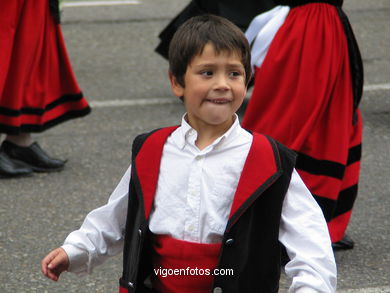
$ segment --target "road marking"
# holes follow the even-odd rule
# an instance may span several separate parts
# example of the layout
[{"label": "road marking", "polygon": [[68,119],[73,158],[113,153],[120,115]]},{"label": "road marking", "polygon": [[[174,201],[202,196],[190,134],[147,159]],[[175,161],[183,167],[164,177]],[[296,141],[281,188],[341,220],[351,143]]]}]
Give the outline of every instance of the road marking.
[{"label": "road marking", "polygon": [[337,293],[390,293],[390,286],[384,286],[382,287],[375,287],[367,288],[353,289],[349,289],[337,290]]},{"label": "road marking", "polygon": [[[119,100],[97,101],[90,101],[90,105],[95,108],[117,107],[136,106],[159,105],[174,104],[179,103],[178,99],[172,96],[171,98],[157,98],[143,99],[123,100]],[[390,90],[390,83],[386,84],[379,84],[367,85],[364,87],[364,91],[367,92],[381,90]]]},{"label": "road marking", "polygon": [[91,101],[90,104],[93,107],[98,108],[113,107],[134,106],[156,105],[158,105],[173,104],[178,103],[178,99],[174,97],[170,98],[156,98],[144,99],[124,100],[120,100],[98,101]]},{"label": "road marking", "polygon": [[105,6],[124,5],[135,5],[140,4],[140,2],[136,0],[124,0],[120,1],[86,1],[68,2],[64,2],[62,3],[62,7],[66,8],[67,7],[84,7],[101,6]]},{"label": "road marking", "polygon": [[368,85],[364,86],[364,91],[368,91],[385,90],[390,90],[390,83],[385,83],[387,84],[376,84]]}]

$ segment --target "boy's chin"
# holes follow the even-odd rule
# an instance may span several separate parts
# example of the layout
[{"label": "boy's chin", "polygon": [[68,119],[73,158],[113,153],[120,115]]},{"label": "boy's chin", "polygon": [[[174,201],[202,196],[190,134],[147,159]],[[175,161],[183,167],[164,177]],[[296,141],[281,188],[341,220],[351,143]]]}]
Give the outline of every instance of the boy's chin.
[{"label": "boy's chin", "polygon": [[209,117],[208,122],[208,124],[215,126],[229,125],[233,124],[234,120],[234,113],[228,113],[230,114],[222,115],[216,115],[212,117]]}]

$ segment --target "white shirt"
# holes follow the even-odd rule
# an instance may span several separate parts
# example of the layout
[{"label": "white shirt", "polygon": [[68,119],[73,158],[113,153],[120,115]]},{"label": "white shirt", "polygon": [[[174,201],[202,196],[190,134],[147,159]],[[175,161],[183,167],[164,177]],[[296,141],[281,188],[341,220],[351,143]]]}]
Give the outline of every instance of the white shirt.
[{"label": "white shirt", "polygon": [[[207,243],[220,243],[222,238],[228,219],[234,193],[252,141],[252,134],[241,128],[237,115],[233,125],[228,131],[203,150],[199,150],[195,144],[197,133],[185,120],[183,115],[182,124],[168,138],[164,146],[154,204],[150,217],[149,229],[154,233],[170,235],[175,238],[189,241]],[[321,210],[294,169],[289,187],[284,200],[279,235],[280,242],[284,244],[291,260],[285,267],[286,273],[293,280],[289,292],[336,292],[336,266],[326,223]],[[108,257],[122,252],[123,248],[125,223],[127,211],[128,189],[131,171],[130,166],[110,197],[107,204],[90,212],[85,219],[80,229],[73,232],[67,237],[63,246],[70,259],[69,271],[79,274],[90,273],[95,266],[101,263]]]}]

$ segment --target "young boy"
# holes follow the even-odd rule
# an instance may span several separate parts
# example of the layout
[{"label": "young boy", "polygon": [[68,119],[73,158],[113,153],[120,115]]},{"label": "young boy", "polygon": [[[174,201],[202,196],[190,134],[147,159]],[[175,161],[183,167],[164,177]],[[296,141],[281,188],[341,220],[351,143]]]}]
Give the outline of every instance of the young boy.
[{"label": "young boy", "polygon": [[218,292],[277,292],[281,265],[281,245],[285,246],[290,259],[285,268],[287,275],[293,279],[289,292],[336,292],[336,268],[326,224],[320,209],[294,169],[295,156],[291,151],[268,137],[241,129],[236,113],[242,103],[251,74],[249,46],[242,32],[230,22],[220,17],[205,15],[190,19],[177,31],[172,41],[169,54],[171,86],[174,94],[183,100],[187,112],[183,117],[180,127],[169,127],[138,136],[134,142],[132,163],[106,205],[88,214],[81,228],[68,236],[63,246],[52,251],[42,261],[42,273],[56,282],[64,270],[79,274],[88,273],[107,258],[124,250],[123,273],[120,283],[120,292],[175,292],[179,293]]}]

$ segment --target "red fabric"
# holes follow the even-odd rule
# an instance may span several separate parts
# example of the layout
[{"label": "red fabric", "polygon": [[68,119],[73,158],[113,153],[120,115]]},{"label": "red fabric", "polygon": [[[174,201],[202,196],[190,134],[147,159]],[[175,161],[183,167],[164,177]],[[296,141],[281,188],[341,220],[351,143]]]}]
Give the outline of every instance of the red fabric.
[{"label": "red fabric", "polygon": [[[328,227],[330,234],[332,242],[337,242],[342,240],[346,230],[352,214],[352,210],[350,210],[334,218],[328,223]],[[358,185],[360,169],[360,160],[347,166],[345,172],[344,177],[341,184],[341,192],[346,189],[354,185]],[[351,134],[351,147],[360,144],[362,139],[362,121],[360,111],[357,112],[358,118],[356,125],[355,125]],[[355,198],[352,198],[351,201],[355,201]]]},{"label": "red fabric", "polygon": [[360,166],[360,161],[358,161],[346,167],[345,174],[344,176],[341,187],[342,190],[350,187],[354,185],[358,184],[357,179],[359,178]]},{"label": "red fabric", "polygon": [[[251,130],[269,135],[295,150],[317,160],[325,160],[346,166],[350,147],[359,144],[361,140],[357,143],[351,144],[353,133],[357,133],[354,137],[359,137],[360,128],[352,124],[353,106],[353,98],[347,42],[342,24],[335,6],[323,3],[313,3],[292,8],[284,23],[279,30],[271,44],[262,66],[256,69],[254,89],[243,120],[243,127]],[[311,174],[297,170],[312,193],[324,197],[336,200],[342,187],[342,180]],[[355,170],[355,178],[359,172]],[[340,237],[332,236],[334,240]]]},{"label": "red fabric", "polygon": [[302,179],[305,183],[309,190],[311,190],[314,194],[313,190],[315,190],[315,195],[329,199],[333,200],[337,200],[338,196],[341,186],[341,180],[334,178],[326,176],[312,174],[298,169],[299,174]]},{"label": "red fabric", "polygon": [[[89,110],[87,102],[82,96],[70,64],[60,26],[55,23],[49,9],[48,0],[13,0],[0,2],[0,125],[11,127],[17,132],[19,127],[27,127],[31,124],[35,126],[34,131],[39,131],[51,121],[60,119],[64,120],[87,114]],[[64,99],[65,95],[69,99]]]},{"label": "red fabric", "polygon": [[[176,239],[163,235],[154,236],[154,248],[155,252],[154,259],[154,266],[156,277],[152,280],[153,286],[158,292],[165,293],[209,293],[211,289],[213,280],[212,272],[217,267],[221,244],[206,244],[189,242]],[[159,269],[168,269],[173,270],[177,269],[177,275],[169,275],[164,277],[159,273],[157,273]]]},{"label": "red fabric", "polygon": [[128,293],[128,290],[126,288],[120,287],[119,288],[119,293]]},{"label": "red fabric", "polygon": [[352,211],[349,211],[345,213],[334,218],[329,222],[328,223],[328,229],[330,233],[332,243],[333,242],[334,243],[339,241],[342,240],[344,235],[352,213]]},{"label": "red fabric", "polygon": [[149,218],[153,202],[156,190],[158,178],[163,147],[168,137],[178,126],[168,127],[155,132],[149,136],[142,146],[139,152],[136,157],[135,163],[135,167],[140,183],[143,192],[144,206],[145,218],[148,219]]},{"label": "red fabric", "polygon": [[[349,73],[349,67],[347,45],[342,25],[338,19],[337,9],[329,4],[318,4],[305,5],[292,9],[272,42],[266,57],[262,66],[256,70],[254,89],[243,122],[243,126],[272,136],[293,149],[316,154],[321,153],[322,157],[317,159],[328,159],[345,163],[350,127],[352,119],[352,96],[351,82],[342,71]],[[335,143],[338,139],[344,148],[326,143],[329,139]],[[339,153],[337,149],[343,149],[343,153]]]},{"label": "red fabric", "polygon": [[256,190],[274,175],[278,170],[277,162],[276,162],[272,146],[268,139],[264,136],[257,133],[253,133],[253,141],[243,168],[242,174],[241,174],[234,197],[229,219],[235,214],[242,205]]}]

